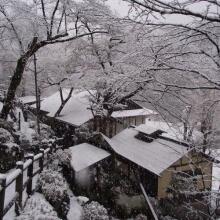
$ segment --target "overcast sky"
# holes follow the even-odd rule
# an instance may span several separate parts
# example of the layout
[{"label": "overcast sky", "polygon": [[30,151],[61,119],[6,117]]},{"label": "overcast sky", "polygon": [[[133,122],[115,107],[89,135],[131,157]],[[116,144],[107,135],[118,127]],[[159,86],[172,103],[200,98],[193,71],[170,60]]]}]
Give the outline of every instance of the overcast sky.
[{"label": "overcast sky", "polygon": [[[114,11],[120,15],[121,16],[126,16],[128,12],[129,8],[128,3],[125,2],[121,0],[108,0],[108,3],[112,9]],[[186,16],[170,15],[168,16],[170,17],[165,20],[168,22],[174,23],[178,22],[183,23],[191,21]]]},{"label": "overcast sky", "polygon": [[129,9],[128,4],[124,2],[121,0],[108,0],[108,3],[111,7],[113,11],[115,11],[122,16],[123,16],[127,15],[128,9]]},{"label": "overcast sky", "polygon": [[[128,12],[129,8],[128,3],[127,3],[122,0],[108,0],[108,4],[111,6],[112,10],[118,13],[118,14],[122,16],[126,16]],[[189,17],[189,16],[171,15],[167,16],[165,16],[166,18],[166,22],[177,23],[187,23],[191,21],[192,21]],[[203,11],[203,12],[207,10],[207,3],[196,2],[195,0],[195,2],[190,8],[191,10],[195,12],[199,12]],[[210,12],[218,12],[217,9],[217,7],[211,7],[209,8]],[[180,1],[181,3],[181,0]]]}]

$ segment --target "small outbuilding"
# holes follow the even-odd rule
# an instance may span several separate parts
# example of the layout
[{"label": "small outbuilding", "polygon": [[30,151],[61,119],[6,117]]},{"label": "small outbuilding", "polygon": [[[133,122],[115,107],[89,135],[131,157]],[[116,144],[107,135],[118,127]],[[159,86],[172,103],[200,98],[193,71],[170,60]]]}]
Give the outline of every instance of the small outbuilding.
[{"label": "small outbuilding", "polygon": [[99,180],[99,175],[100,167],[104,164],[102,163],[107,163],[110,158],[110,153],[105,150],[102,149],[90,144],[86,143],[84,143],[68,148],[70,149],[72,158],[71,163],[72,168],[73,172],[73,179],[75,187],[80,190],[88,190],[93,187],[95,183]]}]

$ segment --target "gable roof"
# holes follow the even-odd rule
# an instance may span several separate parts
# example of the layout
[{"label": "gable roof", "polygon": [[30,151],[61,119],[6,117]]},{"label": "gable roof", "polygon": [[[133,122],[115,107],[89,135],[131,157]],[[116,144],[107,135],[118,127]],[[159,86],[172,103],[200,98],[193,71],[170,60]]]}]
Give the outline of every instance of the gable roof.
[{"label": "gable roof", "polygon": [[[97,91],[93,90],[87,91],[74,90],[71,97],[62,110],[60,116],[55,118],[60,120],[71,124],[75,126],[79,126],[83,124],[92,119],[94,118],[90,109],[90,102],[89,97]],[[55,117],[54,116],[61,104],[60,95],[59,91],[52,95],[43,99],[41,103],[41,110],[48,113],[47,115],[51,117]],[[117,111],[113,112],[113,113],[112,117],[116,118],[121,117],[129,117],[133,116],[153,114],[153,110],[143,109],[137,109],[135,110],[125,110]],[[63,94],[64,100],[68,96],[70,89],[63,89]],[[30,106],[36,108],[36,104]]]},{"label": "gable roof", "polygon": [[139,132],[133,128],[129,128],[124,130],[115,136],[111,139],[104,136],[105,139],[116,153],[142,167],[155,174],[159,176],[161,173],[185,155],[190,151],[186,146],[160,138],[155,139],[150,143],[140,140],[135,137]]},{"label": "gable roof", "polygon": [[75,171],[78,172],[84,169],[89,167],[94,164],[110,156],[110,153],[102,149],[96,147],[90,144],[86,143],[83,143],[69,148],[71,151],[72,158],[71,163],[72,166]]}]

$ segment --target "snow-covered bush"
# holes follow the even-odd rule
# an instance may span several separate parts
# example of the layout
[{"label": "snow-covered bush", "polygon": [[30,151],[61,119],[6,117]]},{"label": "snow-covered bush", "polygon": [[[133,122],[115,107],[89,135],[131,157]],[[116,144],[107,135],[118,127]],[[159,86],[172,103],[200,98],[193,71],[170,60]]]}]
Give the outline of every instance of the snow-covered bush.
[{"label": "snow-covered bush", "polygon": [[46,169],[39,175],[38,182],[39,191],[42,192],[45,197],[53,206],[57,212],[60,217],[65,218],[69,210],[69,201],[70,203],[69,197],[67,192],[68,188],[67,184],[63,176],[57,171],[49,169]]},{"label": "snow-covered bush", "polygon": [[61,219],[57,217],[57,213],[56,213],[51,205],[47,202],[42,194],[36,193],[29,199],[28,199],[27,203],[24,209],[20,215],[21,216],[16,217],[15,220],[59,220]]},{"label": "snow-covered bush", "polygon": [[85,124],[79,127],[80,128],[75,129],[75,133],[78,139],[77,141],[80,143],[85,142],[83,141],[87,141],[91,138],[97,133],[93,131],[92,128],[90,128],[88,124]]},{"label": "snow-covered bush", "polygon": [[14,167],[15,165],[17,160],[21,159],[22,155],[22,154],[18,145],[16,144],[14,139],[10,132],[3,128],[0,128],[0,172],[5,172]]},{"label": "snow-covered bush", "polygon": [[[54,142],[55,141],[54,139],[55,135],[54,131],[50,127],[45,124],[42,124],[41,122],[40,127],[40,136],[36,131],[33,135],[32,133],[32,141],[34,145],[38,145],[40,143],[50,144],[50,142]],[[30,128],[37,130],[36,127],[36,123],[32,122],[28,123],[30,124]]]},{"label": "snow-covered bush", "polygon": [[52,154],[51,161],[52,161],[50,165],[49,164],[50,168],[50,169],[54,170],[58,170],[62,167],[70,168],[71,166],[71,153],[69,149],[61,150],[63,149],[59,149],[54,153]]},{"label": "snow-covered bush", "polygon": [[146,216],[142,214],[138,214],[135,218],[135,220],[148,220],[147,216]]},{"label": "snow-covered bush", "polygon": [[7,143],[14,142],[14,139],[10,133],[10,132],[3,128],[0,128],[0,143],[4,144]]},{"label": "snow-covered bush", "polygon": [[91,203],[87,204],[83,207],[83,220],[109,220],[108,212],[107,212],[106,208],[105,208],[97,202],[93,201]]},{"label": "snow-covered bush", "polygon": [[20,145],[22,149],[26,152],[31,152],[35,154],[39,153],[40,148],[46,148],[53,145],[55,141],[55,138],[53,130],[48,126],[44,124],[40,124],[40,135],[37,133],[37,129],[36,122],[32,121],[28,121],[30,122],[23,122],[21,125],[21,130],[18,132],[20,137]]}]

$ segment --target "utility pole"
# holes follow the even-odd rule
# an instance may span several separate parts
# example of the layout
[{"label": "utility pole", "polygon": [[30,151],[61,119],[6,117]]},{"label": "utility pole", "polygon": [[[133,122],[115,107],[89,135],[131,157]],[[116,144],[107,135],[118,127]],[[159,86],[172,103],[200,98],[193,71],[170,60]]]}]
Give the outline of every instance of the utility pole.
[{"label": "utility pole", "polygon": [[34,54],[34,68],[35,84],[35,88],[36,104],[36,108],[37,124],[37,131],[39,135],[40,133],[40,118],[39,120],[40,114],[40,97],[38,85],[37,72],[37,61],[36,54]]}]

